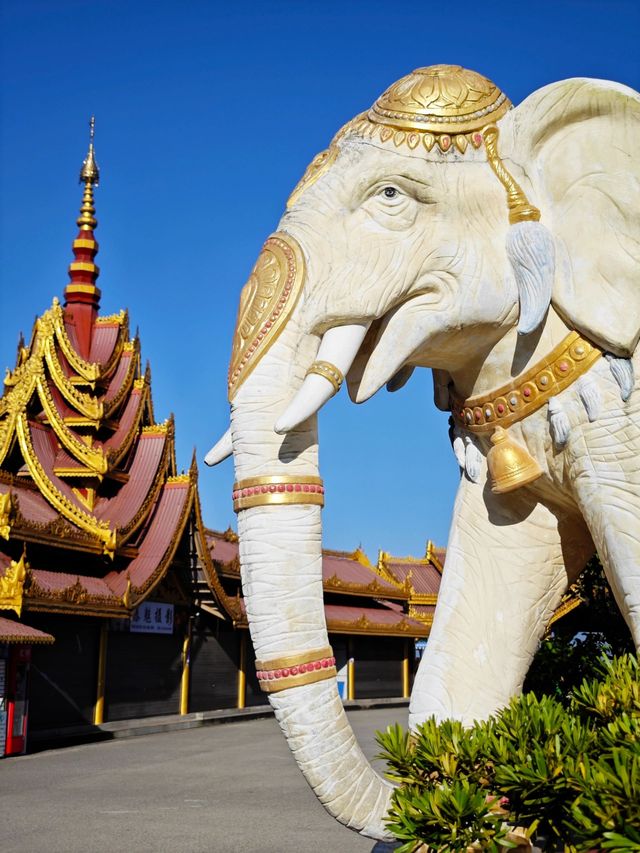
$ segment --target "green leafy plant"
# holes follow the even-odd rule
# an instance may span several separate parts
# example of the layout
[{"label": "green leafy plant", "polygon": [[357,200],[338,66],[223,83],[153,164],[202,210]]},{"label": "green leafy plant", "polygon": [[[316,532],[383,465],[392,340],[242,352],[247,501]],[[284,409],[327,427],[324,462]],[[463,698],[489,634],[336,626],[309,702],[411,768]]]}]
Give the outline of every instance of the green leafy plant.
[{"label": "green leafy plant", "polygon": [[637,658],[627,655],[611,660],[604,656],[598,663],[597,677],[586,679],[562,702],[552,697],[527,694],[516,698],[493,718],[466,729],[457,721],[426,721],[412,736],[396,724],[378,735],[380,757],[387,762],[389,777],[397,784],[388,818],[389,829],[403,844],[398,850],[409,853],[424,846],[443,851],[475,849],[494,850],[526,844],[529,837],[542,849],[577,851],[596,849],[615,851],[640,851],[640,669]]}]

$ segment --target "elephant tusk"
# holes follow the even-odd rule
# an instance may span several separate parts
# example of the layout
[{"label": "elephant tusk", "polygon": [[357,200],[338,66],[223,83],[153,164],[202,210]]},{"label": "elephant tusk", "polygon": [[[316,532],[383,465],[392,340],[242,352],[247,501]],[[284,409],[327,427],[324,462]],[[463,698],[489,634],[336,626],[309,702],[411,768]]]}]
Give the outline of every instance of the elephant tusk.
[{"label": "elephant tusk", "polygon": [[[274,429],[277,434],[284,434],[292,430],[319,410],[337,391],[336,382],[314,372],[307,375],[302,385],[282,416],[277,420]],[[370,323],[332,327],[325,333],[319,347],[315,364],[323,362],[335,367],[343,376],[348,373],[368,330]]]},{"label": "elephant tusk", "polygon": [[232,453],[232,444],[231,431],[229,428],[224,434],[205,456],[205,464],[211,467],[216,465],[228,458]]}]

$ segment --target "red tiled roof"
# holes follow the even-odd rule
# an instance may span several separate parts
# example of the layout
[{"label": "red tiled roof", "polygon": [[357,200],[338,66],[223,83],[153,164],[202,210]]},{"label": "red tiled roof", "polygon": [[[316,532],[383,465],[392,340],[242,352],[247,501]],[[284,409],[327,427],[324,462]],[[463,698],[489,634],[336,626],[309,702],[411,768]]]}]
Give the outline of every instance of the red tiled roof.
[{"label": "red tiled roof", "polygon": [[66,334],[69,340],[76,352],[80,353],[81,349],[76,333],[76,328],[75,323],[71,321],[65,316],[64,322],[64,326]]},{"label": "red tiled roof", "polygon": [[66,402],[61,393],[52,381],[48,381],[48,387],[57,410],[62,418],[77,416],[77,414]]},{"label": "red tiled roof", "polygon": [[0,643],[7,643],[40,644],[50,644],[54,642],[54,636],[19,622],[6,618],[0,617]]},{"label": "red tiled roof", "polygon": [[127,377],[130,367],[131,360],[136,354],[132,352],[123,352],[119,360],[117,368],[110,382],[103,399],[104,402],[108,402],[115,398],[121,389]]},{"label": "red tiled roof", "polygon": [[51,430],[34,422],[29,422],[29,430],[35,453],[44,470],[47,477],[64,496],[74,504],[84,511],[84,508],[70,486],[54,474],[55,458],[57,454],[57,449],[55,445],[55,436]]},{"label": "red tiled roof", "polygon": [[377,574],[373,569],[366,566],[351,555],[345,554],[337,554],[333,552],[323,552],[322,564],[323,580],[326,581],[335,576],[342,581],[351,584],[366,586],[375,582],[391,594],[400,592],[397,587]]},{"label": "red tiled roof", "polygon": [[62,468],[69,469],[76,469],[80,470],[85,468],[84,464],[68,454],[64,448],[60,448],[57,453],[54,462],[54,469]]},{"label": "red tiled roof", "polygon": [[103,579],[84,575],[36,569],[31,569],[31,574],[38,586],[47,591],[55,592],[67,589],[79,583],[88,594],[109,597],[115,597],[112,590]]},{"label": "red tiled roof", "polygon": [[51,522],[57,518],[58,514],[38,492],[17,483],[10,484],[0,482],[0,495],[10,491],[17,497],[19,509],[22,515],[27,521],[40,524],[46,524]]},{"label": "red tiled roof", "polygon": [[402,633],[412,636],[414,631],[416,635],[424,634],[427,630],[424,624],[407,616],[402,612],[385,608],[379,608],[352,607],[341,605],[325,604],[325,614],[329,631],[338,631],[343,628],[348,631],[350,625],[354,629],[359,626],[355,623],[360,623],[361,631],[368,633],[375,634],[377,625],[385,632],[391,631],[395,628],[402,632],[402,626],[409,626],[411,630]]},{"label": "red tiled roof", "polygon": [[[120,324],[114,322],[114,324],[94,324],[89,361],[101,364],[107,364],[112,355],[120,333]],[[75,345],[76,350],[78,351],[77,345]]]},{"label": "red tiled roof", "polygon": [[164,486],[152,519],[139,548],[138,555],[129,563],[127,572],[110,572],[105,579],[112,591],[119,596],[124,595],[127,585],[127,575],[131,580],[132,586],[139,590],[148,582],[174,543],[174,538],[189,495],[190,484],[186,482],[173,483],[169,482]]},{"label": "red tiled roof", "polygon": [[94,512],[97,519],[108,521],[111,527],[123,528],[134,518],[142,506],[156,477],[163,455],[168,433],[158,433],[142,434],[137,443],[134,459],[128,471],[130,477],[113,498],[101,498],[96,501]]},{"label": "red tiled roof", "polygon": [[441,576],[438,570],[430,562],[399,558],[389,558],[384,560],[384,565],[402,585],[411,573],[410,583],[416,593],[421,594],[438,594]]},{"label": "red tiled roof", "polygon": [[131,429],[138,415],[142,399],[142,391],[138,389],[133,389],[125,407],[120,417],[117,429],[104,443],[105,449],[117,450],[119,448]]},{"label": "red tiled roof", "polygon": [[227,540],[223,534],[208,530],[206,536],[212,559],[215,561],[225,565],[231,562],[238,556],[239,550],[238,542],[232,542]]}]

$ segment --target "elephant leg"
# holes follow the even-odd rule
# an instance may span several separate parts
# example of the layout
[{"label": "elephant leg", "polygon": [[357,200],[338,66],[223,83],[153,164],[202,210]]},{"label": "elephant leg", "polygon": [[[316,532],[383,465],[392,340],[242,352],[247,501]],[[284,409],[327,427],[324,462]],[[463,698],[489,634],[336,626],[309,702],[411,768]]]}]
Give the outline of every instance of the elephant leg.
[{"label": "elephant leg", "polygon": [[466,725],[489,716],[519,692],[540,640],[569,583],[593,552],[593,543],[580,517],[554,512],[538,501],[527,488],[504,496],[493,495],[488,487],[462,479],[457,496],[444,571],[432,631],[413,687],[409,720],[412,730],[429,717],[461,719]]},{"label": "elephant leg", "polygon": [[[579,434],[571,445],[572,456],[570,474],[574,486],[576,499],[588,525],[616,600],[632,634],[636,646],[640,651],[640,389],[637,382],[635,391],[627,403],[623,403],[617,387],[607,372],[600,378],[603,397],[602,412],[595,422],[582,424]],[[636,377],[640,371],[640,359],[636,359]]]}]

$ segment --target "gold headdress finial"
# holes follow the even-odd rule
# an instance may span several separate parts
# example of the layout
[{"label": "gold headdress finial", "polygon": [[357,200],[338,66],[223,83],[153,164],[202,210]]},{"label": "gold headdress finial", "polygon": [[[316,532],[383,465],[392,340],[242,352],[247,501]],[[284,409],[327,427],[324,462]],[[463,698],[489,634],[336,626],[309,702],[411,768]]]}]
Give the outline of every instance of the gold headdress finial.
[{"label": "gold headdress finial", "polygon": [[98,165],[95,156],[93,140],[95,132],[95,117],[92,116],[89,123],[90,131],[90,139],[88,152],[83,162],[79,177],[80,183],[84,182],[85,186],[80,214],[77,223],[81,230],[94,230],[97,226],[97,221],[95,218],[95,212],[93,196],[93,185],[98,186],[100,174]]},{"label": "gold headdress finial", "polygon": [[506,168],[498,153],[499,130],[496,126],[492,125],[483,130],[482,135],[484,140],[488,163],[498,179],[506,190],[510,224],[527,221],[540,221],[540,210],[530,203],[521,187]]}]

